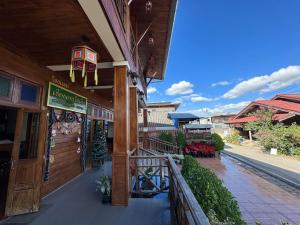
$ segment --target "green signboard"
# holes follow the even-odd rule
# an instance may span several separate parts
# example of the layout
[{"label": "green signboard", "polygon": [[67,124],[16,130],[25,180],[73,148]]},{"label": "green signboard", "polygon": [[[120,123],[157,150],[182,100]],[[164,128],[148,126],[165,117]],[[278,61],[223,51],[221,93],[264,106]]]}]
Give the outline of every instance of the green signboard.
[{"label": "green signboard", "polygon": [[87,108],[87,98],[86,98],[75,93],[69,90],[59,86],[53,83],[49,82],[48,93],[47,102],[47,106],[76,112],[86,114]]}]

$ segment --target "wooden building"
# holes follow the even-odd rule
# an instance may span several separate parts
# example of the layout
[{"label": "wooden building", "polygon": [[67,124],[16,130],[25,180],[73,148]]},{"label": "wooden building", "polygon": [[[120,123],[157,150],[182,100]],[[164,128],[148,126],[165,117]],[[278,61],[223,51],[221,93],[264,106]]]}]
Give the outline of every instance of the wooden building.
[{"label": "wooden building", "polygon": [[268,100],[257,100],[252,102],[244,108],[234,117],[225,123],[233,127],[239,131],[241,135],[252,140],[252,136],[251,131],[245,130],[245,124],[256,121],[259,119],[253,114],[261,109],[269,109],[273,111],[272,119],[274,123],[281,123],[285,125],[290,125],[293,123],[300,124],[300,94],[277,94],[272,99]]},{"label": "wooden building", "polygon": [[[143,107],[146,90],[147,79],[163,79],[166,65],[177,0],[151,1],[129,0],[69,0],[27,1],[15,0],[1,2],[0,7],[0,164],[0,217],[38,211],[41,197],[48,194],[89,168],[89,148],[92,143],[92,134],[95,126],[105,126],[111,130],[109,136],[112,155],[112,205],[128,205],[128,152],[138,147],[138,107]],[[76,46],[83,46],[87,49],[92,49],[97,53],[96,68],[99,80],[97,85],[89,75],[87,81],[82,80],[80,71],[75,72],[75,83],[70,80],[70,69],[72,50]]]}]

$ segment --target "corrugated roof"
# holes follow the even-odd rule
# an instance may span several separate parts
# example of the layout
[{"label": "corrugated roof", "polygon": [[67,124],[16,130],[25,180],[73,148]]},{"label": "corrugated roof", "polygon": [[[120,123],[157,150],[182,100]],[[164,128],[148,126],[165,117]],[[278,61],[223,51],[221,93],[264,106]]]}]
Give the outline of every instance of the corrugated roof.
[{"label": "corrugated roof", "polygon": [[174,119],[198,119],[201,118],[193,114],[189,113],[169,113],[169,118]]},{"label": "corrugated roof", "polygon": [[185,128],[190,129],[208,129],[212,128],[212,125],[210,124],[187,124],[186,123]]}]

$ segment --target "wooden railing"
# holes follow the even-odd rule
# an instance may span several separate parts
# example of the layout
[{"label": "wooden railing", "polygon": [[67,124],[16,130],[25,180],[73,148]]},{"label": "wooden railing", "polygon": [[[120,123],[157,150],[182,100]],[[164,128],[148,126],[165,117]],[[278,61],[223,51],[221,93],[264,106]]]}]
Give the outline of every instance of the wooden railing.
[{"label": "wooden railing", "polygon": [[171,209],[171,218],[173,224],[180,225],[189,225],[193,224],[198,225],[210,225],[208,219],[204,213],[202,209],[198,203],[190,188],[184,179],[179,169],[172,158],[168,155],[168,163],[170,182],[169,196]]},{"label": "wooden railing", "polygon": [[159,193],[164,192],[168,189],[167,181],[168,177],[168,168],[166,157],[162,155],[157,155],[147,150],[141,149],[138,151],[138,155],[134,155],[130,156],[130,173],[132,177],[131,187],[132,193],[141,197],[145,197],[152,196]]},{"label": "wooden railing", "polygon": [[162,141],[156,138],[147,137],[149,138],[140,137],[139,140],[139,142],[143,149],[147,149],[157,153],[168,154],[181,154],[180,148],[178,146],[168,142]]},{"label": "wooden railing", "polygon": [[210,225],[208,220],[188,185],[182,176],[179,169],[175,163],[171,156],[158,155],[149,150],[140,149],[137,150],[135,155],[130,155],[129,158],[130,162],[131,188],[131,194],[135,197],[149,197],[149,196],[164,192],[169,192],[171,216],[172,225]]}]

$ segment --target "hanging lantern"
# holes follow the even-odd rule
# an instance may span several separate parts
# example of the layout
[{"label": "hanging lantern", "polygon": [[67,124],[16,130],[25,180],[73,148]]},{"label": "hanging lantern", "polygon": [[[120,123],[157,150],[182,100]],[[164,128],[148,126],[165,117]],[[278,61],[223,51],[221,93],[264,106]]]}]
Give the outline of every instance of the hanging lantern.
[{"label": "hanging lantern", "polygon": [[97,63],[97,53],[93,50],[90,48],[86,46],[77,46],[72,49],[72,54],[70,70],[70,78],[72,82],[75,82],[75,71],[81,71],[81,75],[84,80],[84,87],[88,86],[87,85],[87,80],[89,75],[93,75],[94,79],[95,85],[98,85]]}]

